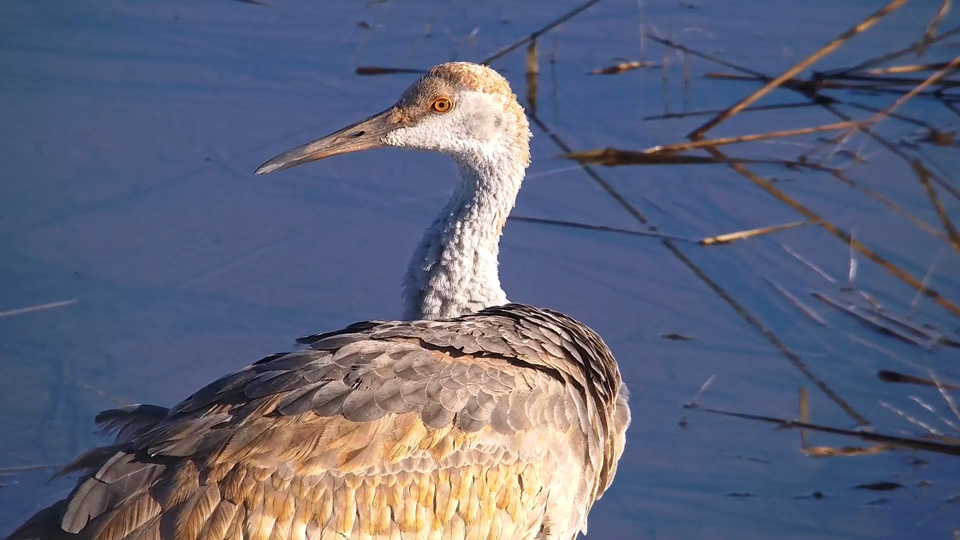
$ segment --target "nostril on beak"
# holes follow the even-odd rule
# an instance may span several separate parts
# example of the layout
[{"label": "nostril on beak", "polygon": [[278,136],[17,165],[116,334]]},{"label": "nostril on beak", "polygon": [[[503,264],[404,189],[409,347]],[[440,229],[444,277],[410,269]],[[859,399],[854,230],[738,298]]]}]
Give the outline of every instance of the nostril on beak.
[{"label": "nostril on beak", "polygon": [[364,131],[360,130],[362,131],[357,131],[350,134],[349,136],[352,138],[357,138],[362,136],[365,135],[365,131]]}]

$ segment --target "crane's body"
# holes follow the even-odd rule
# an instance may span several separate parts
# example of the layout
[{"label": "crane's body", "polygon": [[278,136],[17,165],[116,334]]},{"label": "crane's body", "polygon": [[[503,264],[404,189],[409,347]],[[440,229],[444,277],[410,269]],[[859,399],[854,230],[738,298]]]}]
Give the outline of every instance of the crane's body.
[{"label": "crane's body", "polygon": [[440,64],[411,87],[396,105],[382,113],[269,161],[257,171],[264,173],[347,152],[386,145],[444,152],[456,160],[461,175],[453,196],[418,246],[404,280],[405,321],[371,321],[301,339],[310,349],[271,356],[210,384],[172,408],[141,406],[102,412],[97,421],[103,428],[117,431],[115,443],[80,455],[64,472],[83,472],[71,496],[38,513],[11,535],[10,540],[46,539],[109,540],[392,540],[437,539],[570,540],[586,528],[588,511],[613,480],[630,419],[628,393],[610,350],[591,329],[560,313],[507,302],[497,274],[498,240],[529,163],[529,131],[523,112],[504,79],[488,68],[466,63]]}]

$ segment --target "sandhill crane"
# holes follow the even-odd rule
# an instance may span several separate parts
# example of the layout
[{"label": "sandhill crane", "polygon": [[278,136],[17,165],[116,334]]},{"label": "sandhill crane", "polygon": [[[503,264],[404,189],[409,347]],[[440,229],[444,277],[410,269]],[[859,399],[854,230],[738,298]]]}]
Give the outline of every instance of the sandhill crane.
[{"label": "sandhill crane", "polygon": [[146,405],[106,411],[96,417],[100,427],[118,432],[114,444],[89,450],[64,469],[84,474],[69,497],[36,514],[9,538],[13,539],[216,540],[572,539],[586,528],[589,509],[612,483],[630,419],[626,389],[610,350],[593,330],[558,312],[508,302],[497,277],[498,241],[529,164],[529,128],[523,111],[504,78],[491,69],[467,62],[438,65],[407,89],[397,103],[381,113],[270,160],[256,171],[261,174],[336,155],[384,146],[436,151],[453,157],[460,170],[453,197],[419,243],[404,281],[405,321],[370,321],[300,339],[309,349],[272,355],[214,382],[169,409]]}]

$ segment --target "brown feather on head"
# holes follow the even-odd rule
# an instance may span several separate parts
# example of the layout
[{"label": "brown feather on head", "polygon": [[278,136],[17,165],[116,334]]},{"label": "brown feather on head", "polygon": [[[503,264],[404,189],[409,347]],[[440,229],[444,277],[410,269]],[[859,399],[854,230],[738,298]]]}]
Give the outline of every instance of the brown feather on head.
[{"label": "brown feather on head", "polygon": [[490,67],[467,62],[450,62],[435,66],[409,88],[395,108],[392,118],[399,123],[413,123],[420,118],[437,111],[431,107],[437,98],[451,99],[458,90],[463,91],[477,92],[494,96],[511,122],[516,146],[527,149],[524,158],[524,165],[530,165],[529,142],[531,135],[528,122],[524,111],[506,78]]}]

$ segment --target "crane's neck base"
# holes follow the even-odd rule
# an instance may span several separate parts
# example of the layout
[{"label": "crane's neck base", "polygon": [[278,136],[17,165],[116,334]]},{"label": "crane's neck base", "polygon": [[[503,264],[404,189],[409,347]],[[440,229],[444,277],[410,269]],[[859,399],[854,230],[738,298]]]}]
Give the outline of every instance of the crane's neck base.
[{"label": "crane's neck base", "polygon": [[409,320],[453,317],[477,311],[486,307],[508,303],[500,283],[498,269],[499,240],[507,218],[515,203],[525,172],[526,160],[519,155],[511,155],[456,158],[459,172],[459,180],[452,196],[441,213],[428,229],[413,255],[403,284],[404,318]]}]

